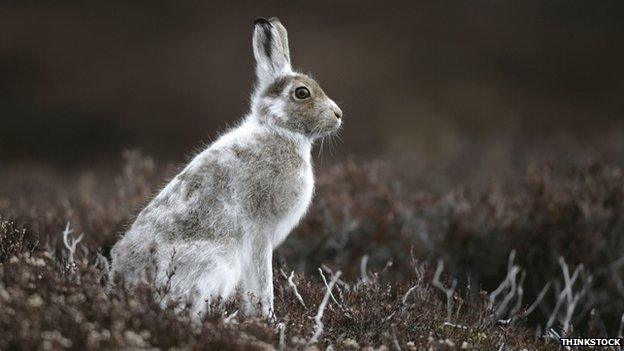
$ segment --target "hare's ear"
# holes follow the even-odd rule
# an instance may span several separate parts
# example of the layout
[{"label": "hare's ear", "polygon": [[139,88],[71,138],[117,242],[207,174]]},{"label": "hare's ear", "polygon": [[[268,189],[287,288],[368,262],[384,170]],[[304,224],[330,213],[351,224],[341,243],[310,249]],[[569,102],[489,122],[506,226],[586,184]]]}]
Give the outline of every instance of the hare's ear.
[{"label": "hare's ear", "polygon": [[282,75],[291,73],[292,71],[290,60],[287,32],[285,28],[277,18],[272,18],[268,20],[264,18],[257,18],[254,22],[253,47],[254,54],[256,61],[256,68],[257,78],[260,85],[264,85],[268,84],[276,78]]}]

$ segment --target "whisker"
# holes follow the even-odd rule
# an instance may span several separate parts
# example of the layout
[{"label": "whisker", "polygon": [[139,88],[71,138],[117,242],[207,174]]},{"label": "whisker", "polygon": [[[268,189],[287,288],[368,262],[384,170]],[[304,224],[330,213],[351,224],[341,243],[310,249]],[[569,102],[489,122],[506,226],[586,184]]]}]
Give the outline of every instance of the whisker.
[{"label": "whisker", "polygon": [[336,139],[335,138],[335,134],[332,134],[331,137],[331,155],[333,155],[334,154],[337,147]]},{"label": "whisker", "polygon": [[341,137],[342,130],[339,129],[335,134],[335,136],[341,143],[342,141],[342,135]]},{"label": "whisker", "polygon": [[333,143],[332,136],[330,133],[328,136],[327,134],[328,144],[328,148],[330,156],[332,155],[333,151]]}]

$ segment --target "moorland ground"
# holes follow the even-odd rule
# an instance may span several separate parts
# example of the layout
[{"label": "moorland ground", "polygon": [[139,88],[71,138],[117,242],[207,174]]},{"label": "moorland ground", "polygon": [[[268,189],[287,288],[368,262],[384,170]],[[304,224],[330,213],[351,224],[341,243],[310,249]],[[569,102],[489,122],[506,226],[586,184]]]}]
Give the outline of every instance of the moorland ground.
[{"label": "moorland ground", "polygon": [[[202,325],[194,325],[186,314],[184,302],[161,310],[158,299],[167,287],[140,286],[107,290],[104,286],[109,249],[137,212],[178,168],[170,162],[156,161],[135,151],[127,152],[112,163],[69,168],[51,167],[36,163],[15,164],[1,170],[0,179],[0,349],[115,349],[119,348],[226,349],[358,349],[366,347],[378,349],[559,349],[558,335],[615,336],[622,333],[621,317],[624,310],[624,286],[621,280],[624,262],[624,175],[621,150],[611,147],[583,154],[579,148],[558,149],[548,157],[527,151],[522,161],[469,164],[475,160],[445,159],[432,162],[386,158],[376,160],[324,159],[317,170],[317,191],[311,210],[299,226],[276,252],[274,265],[275,321],[242,317],[235,302],[214,306]],[[315,320],[329,283],[340,270],[342,275],[333,288],[321,317]],[[310,343],[321,321],[323,328],[317,343]],[[84,233],[72,252],[68,247]]]}]

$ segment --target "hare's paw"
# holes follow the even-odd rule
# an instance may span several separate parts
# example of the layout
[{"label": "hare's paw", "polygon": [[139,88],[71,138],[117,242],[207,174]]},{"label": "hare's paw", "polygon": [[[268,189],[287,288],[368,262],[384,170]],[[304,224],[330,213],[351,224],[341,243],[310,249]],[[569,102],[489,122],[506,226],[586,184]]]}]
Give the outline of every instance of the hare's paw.
[{"label": "hare's paw", "polygon": [[275,320],[273,303],[271,298],[266,297],[261,299],[252,293],[246,293],[244,301],[244,308],[243,310],[246,316],[252,317],[256,317],[268,319],[272,321]]}]

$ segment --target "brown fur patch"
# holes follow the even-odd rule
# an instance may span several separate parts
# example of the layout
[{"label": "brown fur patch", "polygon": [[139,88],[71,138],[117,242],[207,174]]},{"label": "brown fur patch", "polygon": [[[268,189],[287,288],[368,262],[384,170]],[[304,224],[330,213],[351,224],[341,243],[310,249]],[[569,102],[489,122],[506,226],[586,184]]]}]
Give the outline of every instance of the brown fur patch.
[{"label": "brown fur patch", "polygon": [[280,96],[287,85],[294,80],[294,77],[290,76],[283,76],[285,77],[281,77],[275,81],[266,89],[265,94],[267,96],[272,97],[276,97]]}]

